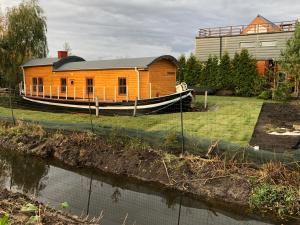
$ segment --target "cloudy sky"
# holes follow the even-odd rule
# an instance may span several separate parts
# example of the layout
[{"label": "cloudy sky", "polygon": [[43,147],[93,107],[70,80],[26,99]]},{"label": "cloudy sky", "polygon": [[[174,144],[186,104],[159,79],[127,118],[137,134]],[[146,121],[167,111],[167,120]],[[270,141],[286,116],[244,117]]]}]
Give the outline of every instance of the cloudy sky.
[{"label": "cloudy sky", "polygon": [[[189,53],[193,51],[194,45],[194,38],[197,32],[198,28],[233,25],[248,24],[258,13],[275,22],[300,18],[300,0],[253,0],[249,1],[241,0],[84,0],[39,0],[47,18],[48,30],[49,56],[56,56],[56,51],[61,49],[65,42],[69,42],[73,54],[79,55],[87,59],[101,59],[131,57],[154,56],[165,54],[170,54],[177,56],[181,53]],[[2,12],[8,7],[18,4],[21,0],[0,0],[0,5]]]}]

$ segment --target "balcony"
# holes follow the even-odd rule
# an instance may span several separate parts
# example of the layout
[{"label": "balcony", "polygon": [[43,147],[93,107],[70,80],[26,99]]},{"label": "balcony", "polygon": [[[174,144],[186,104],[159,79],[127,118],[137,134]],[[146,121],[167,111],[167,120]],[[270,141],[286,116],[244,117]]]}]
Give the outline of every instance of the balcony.
[{"label": "balcony", "polygon": [[294,21],[288,21],[272,23],[263,23],[257,24],[243,25],[231,26],[221,27],[209,28],[199,29],[198,33],[197,38],[220,37],[231,36],[245,35],[263,33],[285,32],[295,31],[296,24],[297,20],[292,20]]}]

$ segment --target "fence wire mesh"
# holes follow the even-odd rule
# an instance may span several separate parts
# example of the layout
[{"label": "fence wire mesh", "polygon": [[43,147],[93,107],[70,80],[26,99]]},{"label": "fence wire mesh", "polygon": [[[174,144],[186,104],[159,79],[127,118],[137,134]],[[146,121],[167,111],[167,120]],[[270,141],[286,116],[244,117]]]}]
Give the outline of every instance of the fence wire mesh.
[{"label": "fence wire mesh", "polygon": [[[288,164],[300,160],[300,150],[285,149],[279,152],[268,150],[255,150],[249,145],[263,102],[254,98],[208,96],[208,109],[204,108],[204,96],[196,96],[193,102],[194,111],[180,113],[180,108],[175,109],[176,113],[152,114],[147,115],[137,112],[135,116],[123,116],[105,115],[95,116],[95,112],[76,112],[63,109],[41,106],[34,106],[23,100],[16,93],[11,95],[3,94],[0,98],[0,120],[13,122],[13,120],[22,121],[31,124],[39,124],[48,129],[58,129],[74,131],[92,131],[99,135],[114,135],[138,138],[156,148],[180,153],[183,148],[182,144],[184,140],[184,151],[192,154],[205,155],[212,144],[218,142],[216,150],[218,154],[225,158],[239,157],[246,161],[261,163],[271,160],[278,160]],[[5,168],[3,172],[9,176],[2,176],[1,184],[14,190],[19,190],[34,195],[39,199],[58,207],[62,201],[67,201],[71,206],[70,211],[77,214],[95,216],[103,215],[103,224],[132,224],[225,224],[269,224],[245,217],[237,216],[227,212],[211,207],[204,203],[172,192],[166,193],[162,190],[135,183],[125,183],[117,178],[113,178],[83,170],[74,170],[53,162],[43,162],[39,160],[25,159],[27,157],[11,156],[3,154],[0,158]]]}]

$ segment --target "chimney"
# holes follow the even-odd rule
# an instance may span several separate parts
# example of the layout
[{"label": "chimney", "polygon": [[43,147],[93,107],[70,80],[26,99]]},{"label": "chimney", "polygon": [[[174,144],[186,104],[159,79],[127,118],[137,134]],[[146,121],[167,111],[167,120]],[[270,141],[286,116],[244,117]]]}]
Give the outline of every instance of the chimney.
[{"label": "chimney", "polygon": [[58,59],[62,59],[63,58],[68,57],[68,51],[59,51],[57,52],[58,54]]}]

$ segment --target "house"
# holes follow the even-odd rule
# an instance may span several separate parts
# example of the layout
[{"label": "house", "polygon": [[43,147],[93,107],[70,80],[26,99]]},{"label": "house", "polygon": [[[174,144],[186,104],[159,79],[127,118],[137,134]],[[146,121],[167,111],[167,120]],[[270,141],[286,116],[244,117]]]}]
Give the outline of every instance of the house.
[{"label": "house", "polygon": [[250,24],[246,25],[221,27],[200,29],[196,38],[195,51],[195,55],[202,61],[207,61],[210,55],[220,57],[221,57],[226,51],[232,59],[237,51],[238,53],[243,49],[247,49],[252,56],[257,60],[257,69],[259,74],[265,75],[270,71],[274,72],[277,70],[276,63],[280,57],[281,51],[285,48],[287,40],[292,37],[293,33],[294,33],[296,21],[281,22],[275,23],[272,22],[260,15],[258,15]]},{"label": "house", "polygon": [[109,102],[118,102],[129,101],[137,99],[147,99],[172,94],[176,92],[176,74],[178,63],[176,59],[169,55],[165,55],[158,57],[135,58],[107,60],[86,61],[82,58],[77,56],[68,56],[67,52],[63,51],[58,51],[58,58],[47,58],[33,59],[23,65],[23,85],[24,95],[29,97],[42,98],[72,100],[80,100],[95,99],[97,96],[100,101]]}]

